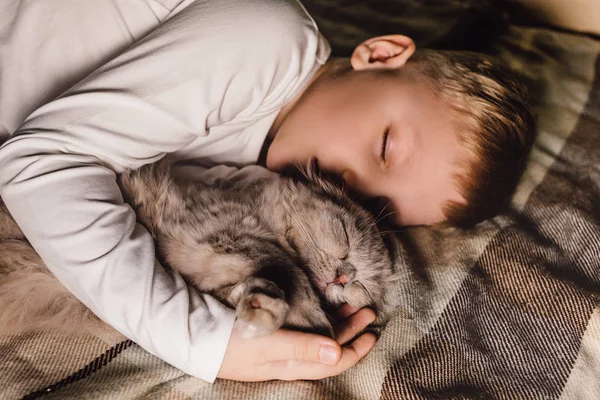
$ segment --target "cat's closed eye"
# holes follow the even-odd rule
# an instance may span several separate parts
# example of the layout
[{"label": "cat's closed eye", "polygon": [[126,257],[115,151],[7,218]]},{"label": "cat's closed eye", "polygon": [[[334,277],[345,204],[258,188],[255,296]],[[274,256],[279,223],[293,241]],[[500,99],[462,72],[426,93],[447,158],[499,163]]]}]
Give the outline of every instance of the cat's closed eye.
[{"label": "cat's closed eye", "polygon": [[316,219],[314,226],[315,230],[319,234],[314,236],[314,239],[316,246],[325,253],[340,260],[345,260],[348,256],[350,248],[348,234],[346,228],[342,219],[336,215],[326,214],[321,214]]}]

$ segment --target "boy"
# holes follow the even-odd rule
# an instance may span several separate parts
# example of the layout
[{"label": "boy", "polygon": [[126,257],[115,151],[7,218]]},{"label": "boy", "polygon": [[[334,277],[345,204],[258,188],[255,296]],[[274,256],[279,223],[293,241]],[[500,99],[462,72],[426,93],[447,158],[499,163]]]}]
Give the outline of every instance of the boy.
[{"label": "boy", "polygon": [[[154,258],[153,241],[121,199],[114,173],[155,161],[172,152],[181,159],[240,165],[256,163],[262,150],[265,165],[274,171],[315,156],[322,167],[343,176],[346,183],[370,197],[387,197],[400,224],[471,223],[487,215],[486,205],[502,204],[516,183],[532,140],[530,118],[516,89],[492,78],[496,67],[474,58],[465,60],[428,53],[418,54],[411,39],[398,35],[374,38],[358,46],[351,60],[327,60],[330,48],[300,4],[294,1],[253,0],[116,2],[99,0],[82,8],[75,1],[69,17],[49,4],[27,2],[17,11],[9,4],[3,15],[18,15],[3,39],[13,58],[1,60],[0,133],[9,138],[0,150],[0,195],[34,247],[60,281],[99,316],[152,353],[188,373],[211,382],[217,377],[241,380],[316,379],[340,373],[360,360],[375,344],[373,335],[363,334],[350,345],[341,347],[375,318],[371,310],[342,310],[347,322],[340,326],[336,340],[281,330],[267,338],[240,340],[234,328],[234,312],[208,296],[188,289],[181,277],[163,268]],[[102,49],[93,66],[82,55],[95,44]],[[45,51],[58,31],[71,41]],[[26,21],[37,30],[20,36],[19,21]],[[42,105],[81,78],[85,78],[60,97]],[[78,27],[84,13],[91,19]],[[45,89],[36,95],[36,82]],[[493,182],[492,191],[482,183]]]}]

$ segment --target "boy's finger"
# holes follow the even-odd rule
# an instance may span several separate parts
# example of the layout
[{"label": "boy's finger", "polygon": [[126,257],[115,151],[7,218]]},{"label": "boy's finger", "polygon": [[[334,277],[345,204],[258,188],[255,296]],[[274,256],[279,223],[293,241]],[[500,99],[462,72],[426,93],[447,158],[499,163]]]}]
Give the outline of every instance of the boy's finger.
[{"label": "boy's finger", "polygon": [[342,354],[341,348],[337,342],[327,337],[318,335],[284,330],[280,330],[271,335],[269,342],[268,352],[265,356],[265,361],[295,361],[330,364],[335,364],[339,361]]},{"label": "boy's finger", "polygon": [[354,307],[346,303],[340,307],[337,311],[337,316],[341,319],[347,319],[361,309],[358,307]]},{"label": "boy's finger", "polygon": [[364,308],[354,314],[340,325],[336,330],[336,340],[339,344],[343,345],[351,340],[371,323],[375,320],[376,316],[375,312],[372,309]]},{"label": "boy's finger", "polygon": [[359,337],[350,345],[343,348],[342,356],[338,364],[333,365],[329,365],[314,363],[294,363],[288,364],[286,368],[283,364],[276,363],[278,379],[287,380],[296,380],[300,379],[313,380],[321,379],[340,374],[353,366],[357,363],[372,349],[376,342],[376,335],[368,334],[364,334]]},{"label": "boy's finger", "polygon": [[369,353],[377,342],[377,337],[373,334],[367,333],[360,336],[350,345],[343,347],[342,357],[339,362],[335,367],[340,370],[336,374],[343,372],[353,366]]}]

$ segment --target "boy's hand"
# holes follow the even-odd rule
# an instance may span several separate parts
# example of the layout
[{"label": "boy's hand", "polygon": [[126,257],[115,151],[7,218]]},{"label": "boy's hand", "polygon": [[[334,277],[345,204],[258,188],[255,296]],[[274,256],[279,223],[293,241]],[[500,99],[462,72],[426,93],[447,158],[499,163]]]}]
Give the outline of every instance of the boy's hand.
[{"label": "boy's hand", "polygon": [[295,380],[315,380],[337,375],[352,367],[372,349],[377,339],[373,334],[363,334],[349,345],[341,347],[376,319],[373,310],[365,308],[357,311],[348,306],[341,309],[342,316],[346,318],[336,330],[336,340],[322,336],[281,329],[268,336],[243,340],[235,329],[232,333],[221,368],[218,374],[219,378],[241,381]]}]

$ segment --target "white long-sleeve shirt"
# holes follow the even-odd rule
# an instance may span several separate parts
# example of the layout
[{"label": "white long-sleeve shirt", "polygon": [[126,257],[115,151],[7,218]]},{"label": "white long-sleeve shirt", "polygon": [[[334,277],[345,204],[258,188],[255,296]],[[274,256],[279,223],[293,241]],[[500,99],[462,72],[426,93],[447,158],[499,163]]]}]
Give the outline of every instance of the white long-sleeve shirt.
[{"label": "white long-sleeve shirt", "polygon": [[98,316],[150,352],[191,375],[213,382],[221,365],[236,314],[210,296],[188,289],[181,277],[157,263],[152,239],[123,200],[115,179],[115,173],[158,160],[167,153],[177,152],[180,158],[241,165],[255,163],[267,133],[281,107],[304,88],[329,55],[329,47],[301,5],[293,0],[96,0],[92,1],[64,0],[59,2],[25,0],[2,2],[0,8],[0,144],[0,195],[36,250],[59,280]]}]

